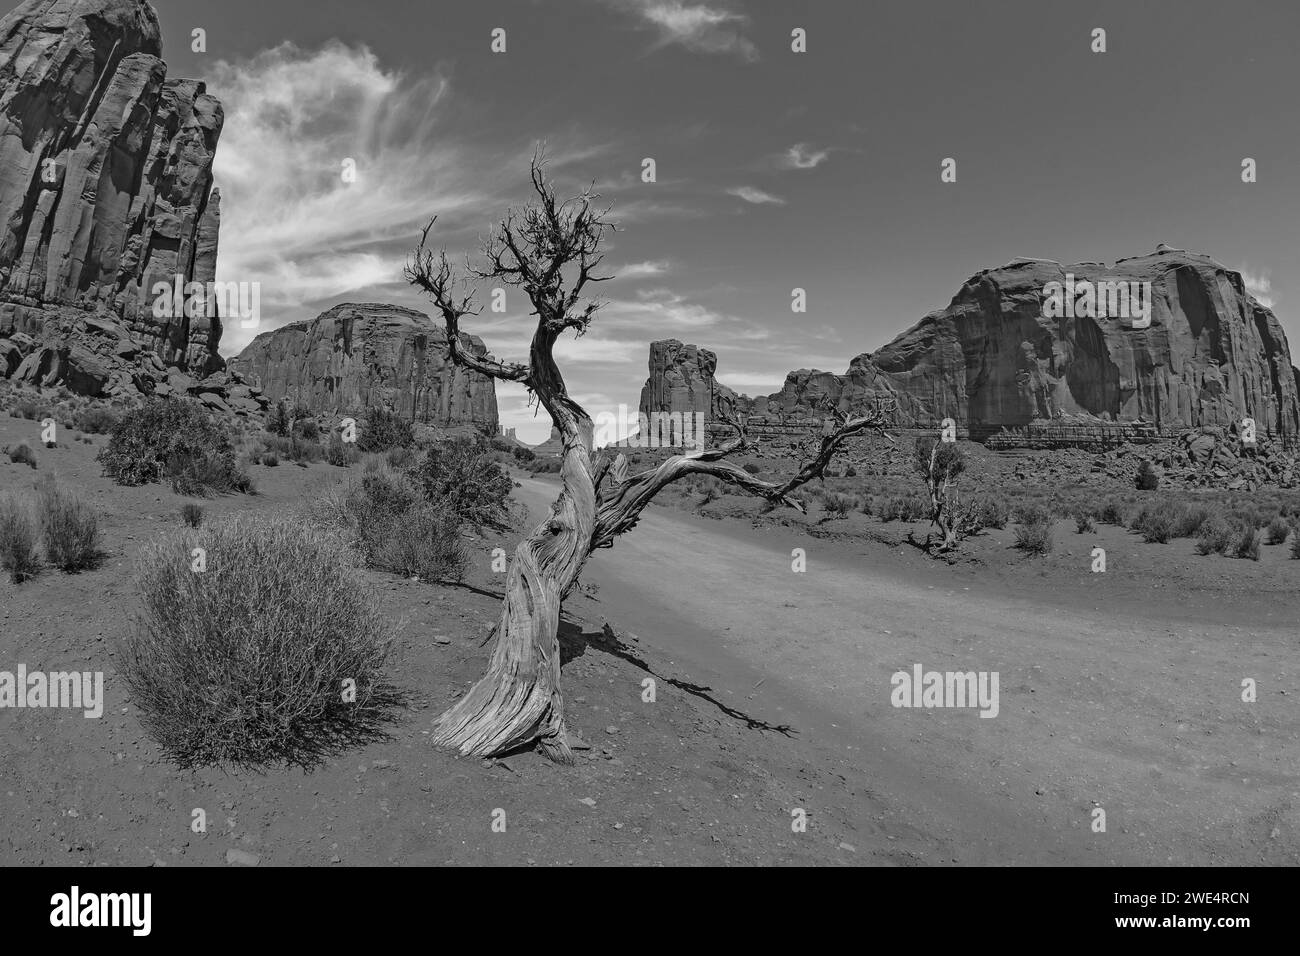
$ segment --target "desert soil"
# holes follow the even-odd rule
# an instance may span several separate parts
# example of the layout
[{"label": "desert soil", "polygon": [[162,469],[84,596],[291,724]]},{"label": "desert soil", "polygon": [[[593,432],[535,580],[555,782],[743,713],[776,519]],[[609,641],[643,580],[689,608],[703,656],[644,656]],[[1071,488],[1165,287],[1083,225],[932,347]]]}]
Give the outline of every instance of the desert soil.
[{"label": "desert soil", "polygon": [[[163,487],[119,488],[98,474],[100,439],[39,450],[39,472],[0,458],[0,488],[22,490],[45,471],[81,492],[104,516],[108,557],[99,569],[71,576],[50,569],[20,586],[0,581],[0,670],[103,670],[108,703],[101,720],[61,711],[0,710],[0,864],[215,865],[256,858],[261,865],[592,864],[1299,863],[1300,854],[1300,722],[1295,590],[1282,587],[1289,569],[1272,553],[1259,566],[1277,586],[1260,600],[1230,584],[1197,603],[1190,582],[1211,574],[1192,558],[1147,587],[1079,570],[1088,549],[1019,568],[1009,559],[937,563],[906,546],[791,524],[755,528],[744,518],[711,519],[655,508],[613,548],[594,555],[564,626],[564,682],[570,727],[582,740],[576,767],[557,766],[529,752],[490,762],[440,753],[427,744],[431,719],[482,671],[501,592],[490,550],[511,545],[512,534],[475,538],[473,568],[464,586],[444,586],[367,573],[399,631],[396,681],[412,694],[412,707],[386,740],[336,755],[314,769],[180,771],[166,761],[144,731],[114,667],[114,650],[138,611],[131,568],[140,544],[177,527],[181,498]],[[1001,710],[994,720],[966,711],[894,709],[889,675],[917,663],[936,670],[998,670]],[[204,501],[208,515],[296,508],[344,470],[287,465],[254,468],[260,494]],[[1119,529],[1102,529],[1132,568],[1181,564],[1121,542]],[[524,477],[516,496],[537,515],[555,494],[554,482]],[[34,437],[32,421],[1,418],[0,445]],[[1258,702],[1240,702],[1243,677],[1259,680]],[[791,549],[807,550],[807,572],[791,571]],[[1107,833],[1092,833],[1091,810],[1107,813]],[[206,810],[207,833],[190,831],[195,808]],[[807,812],[807,832],[791,829],[794,808]],[[642,701],[646,678],[654,680],[655,703]],[[497,810],[505,810],[506,832],[491,828]],[[1001,555],[996,532],[979,546]]]}]

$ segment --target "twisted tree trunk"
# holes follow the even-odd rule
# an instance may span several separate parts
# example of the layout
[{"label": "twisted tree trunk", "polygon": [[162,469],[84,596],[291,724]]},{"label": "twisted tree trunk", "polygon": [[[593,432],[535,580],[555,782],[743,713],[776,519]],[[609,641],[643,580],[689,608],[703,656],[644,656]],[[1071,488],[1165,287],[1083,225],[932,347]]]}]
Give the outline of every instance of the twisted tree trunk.
[{"label": "twisted tree trunk", "polygon": [[551,758],[564,763],[573,761],[566,739],[561,693],[558,630],[562,601],[589,555],[595,515],[595,493],[588,453],[582,441],[566,441],[561,472],[564,485],[549,517],[517,546],[507,574],[504,599],[496,644],[486,673],[459,702],[435,721],[434,744],[482,756],[507,752],[534,742]]}]

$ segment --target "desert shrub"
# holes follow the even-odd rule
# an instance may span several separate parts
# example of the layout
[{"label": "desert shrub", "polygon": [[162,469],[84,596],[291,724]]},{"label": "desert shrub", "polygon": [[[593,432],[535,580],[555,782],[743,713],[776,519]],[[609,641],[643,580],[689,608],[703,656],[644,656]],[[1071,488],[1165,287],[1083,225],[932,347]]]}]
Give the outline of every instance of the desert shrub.
[{"label": "desert shrub", "polygon": [[1159,477],[1150,460],[1144,459],[1140,465],[1135,480],[1135,485],[1138,490],[1156,490],[1159,486]]},{"label": "desert shrub", "polygon": [[39,531],[37,523],[27,503],[13,496],[5,496],[0,502],[0,567],[7,571],[12,582],[17,584],[35,575],[40,567],[38,548]]},{"label": "desert shrub", "polygon": [[759,474],[761,470],[757,464],[753,462],[745,462],[742,467],[748,474],[755,475]]},{"label": "desert shrub", "polygon": [[[713,476],[697,476],[693,486],[696,492],[702,494],[702,499],[698,504],[702,506],[718,499],[722,493],[722,483]],[[822,500],[821,495],[825,489],[810,489],[810,491],[817,500]]]},{"label": "desert shrub", "polygon": [[1193,538],[1197,537],[1202,526],[1214,516],[1212,510],[1202,505],[1180,505],[1177,512],[1174,525],[1173,536],[1179,538]]},{"label": "desert shrub", "polygon": [[18,413],[18,417],[28,420],[35,420],[42,419],[48,415],[48,411],[42,407],[30,401],[25,401],[17,404],[14,410]]},{"label": "desert shrub", "polygon": [[361,454],[356,443],[344,442],[338,433],[332,433],[326,446],[324,456],[327,463],[340,467],[348,467],[360,460]]},{"label": "desert shrub", "polygon": [[1266,532],[1268,545],[1274,545],[1284,544],[1291,532],[1291,527],[1284,517],[1278,516],[1268,523]]},{"label": "desert shrub", "polygon": [[279,458],[274,452],[265,452],[260,457],[260,463],[267,467],[278,467],[279,463]]},{"label": "desert shrub", "polygon": [[6,452],[12,463],[22,464],[26,464],[34,469],[37,468],[37,462],[35,454],[31,447],[24,442],[21,442],[13,446],[7,448]]},{"label": "desert shrub", "polygon": [[826,510],[832,517],[842,519],[854,511],[857,505],[857,500],[854,496],[836,492],[829,492],[825,497],[823,505]]},{"label": "desert shrub", "polygon": [[383,408],[372,408],[358,430],[357,444],[361,452],[381,452],[393,447],[408,447],[414,444],[414,433],[412,424],[395,413]]},{"label": "desert shrub", "polygon": [[1077,533],[1082,534],[1095,532],[1096,524],[1094,516],[1090,511],[1081,510],[1075,513],[1074,517]]},{"label": "desert shrub", "polygon": [[178,493],[199,496],[211,493],[252,492],[252,480],[239,468],[228,433],[195,403],[187,400],[154,398],[123,416],[113,428],[108,443],[96,456],[106,474],[119,484],[131,486],[168,479]]},{"label": "desert shrub", "polygon": [[84,432],[99,434],[110,434],[122,417],[121,413],[113,408],[102,406],[86,406],[74,412],[73,421],[76,428]]},{"label": "desert shrub", "polygon": [[175,493],[195,497],[203,497],[213,494],[243,493],[250,494],[255,493],[255,482],[234,458],[233,451],[225,453],[217,452],[195,451],[173,454],[167,461],[165,475]]},{"label": "desert shrub", "polygon": [[352,481],[326,505],[328,520],[345,528],[370,566],[407,576],[417,575],[423,580],[462,580],[468,561],[468,553],[461,536],[461,523],[452,512],[424,501],[422,495],[406,475],[380,463],[375,469],[366,471],[359,481]]},{"label": "desert shrub", "polygon": [[561,467],[561,460],[557,457],[536,457],[535,460],[528,462],[526,467],[533,474],[558,473]]},{"label": "desert shrub", "polygon": [[64,571],[74,572],[94,567],[101,557],[98,517],[92,508],[75,495],[61,487],[50,477],[38,486],[37,501],[40,525],[48,562]]},{"label": "desert shrub", "polygon": [[903,521],[916,521],[929,516],[930,512],[930,506],[928,502],[916,495],[907,495],[902,500],[902,511],[901,516]]},{"label": "desert shrub", "polygon": [[316,441],[320,435],[320,429],[318,424],[314,418],[306,418],[302,420],[294,423],[294,433],[306,441]]},{"label": "desert shrub", "polygon": [[859,499],[859,503],[858,510],[864,515],[870,516],[874,513],[875,505],[874,498],[870,495],[862,495]]},{"label": "desert shrub", "polygon": [[1173,537],[1179,516],[1177,505],[1167,501],[1160,501],[1143,505],[1132,520],[1129,529],[1141,534],[1147,543],[1166,543]]},{"label": "desert shrub", "polygon": [[1103,524],[1114,525],[1123,527],[1127,525],[1125,504],[1118,499],[1110,498],[1103,505],[1098,517],[1098,521]]},{"label": "desert shrub", "polygon": [[1004,529],[1010,518],[1010,507],[1003,499],[985,498],[977,503],[975,514],[982,527],[998,529]]},{"label": "desert shrub", "polygon": [[1034,505],[1020,509],[1017,519],[1017,526],[1015,530],[1015,547],[1028,553],[1043,555],[1052,551],[1054,544],[1052,530],[1052,515],[1042,506]]},{"label": "desert shrub", "polygon": [[[142,619],[121,649],[121,668],[144,725],[168,757],[183,767],[207,765],[261,766],[276,763],[312,764],[332,747],[371,736],[393,700],[384,679],[392,642],[373,592],[356,576],[349,549],[337,536],[294,520],[242,517],[218,523],[201,532],[183,529],[143,549],[136,570],[143,607]],[[207,551],[207,569],[199,575],[190,571],[190,550],[200,545]]]},{"label": "desert shrub", "polygon": [[1261,535],[1254,526],[1238,528],[1233,539],[1232,552],[1233,557],[1258,561],[1260,557],[1260,547]]},{"label": "desert shrub", "polygon": [[507,498],[512,486],[509,476],[482,443],[468,439],[453,439],[429,448],[414,470],[415,479],[428,502],[439,509],[476,524],[501,525],[505,523]]},{"label": "desert shrub", "polygon": [[1226,520],[1218,516],[1213,516],[1203,522],[1198,530],[1195,549],[1199,555],[1225,554],[1230,546],[1234,537],[1234,529]]},{"label": "desert shrub", "polygon": [[187,503],[182,505],[179,511],[182,521],[191,528],[199,528],[203,519],[203,511],[202,507],[194,503]]},{"label": "desert shrub", "polygon": [[901,503],[902,499],[897,497],[889,497],[884,500],[877,509],[877,513],[882,522],[890,522],[899,520],[901,513]]},{"label": "desert shrub", "polygon": [[412,465],[417,460],[417,455],[413,448],[406,446],[394,446],[385,453],[385,460],[390,467],[401,469]]}]

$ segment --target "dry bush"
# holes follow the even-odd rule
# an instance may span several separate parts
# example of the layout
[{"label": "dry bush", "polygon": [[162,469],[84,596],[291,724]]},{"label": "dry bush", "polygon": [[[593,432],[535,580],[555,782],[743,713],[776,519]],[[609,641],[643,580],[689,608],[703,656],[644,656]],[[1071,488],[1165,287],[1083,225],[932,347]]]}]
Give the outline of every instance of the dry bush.
[{"label": "dry bush", "polygon": [[338,433],[332,433],[325,448],[324,457],[328,464],[345,468],[357,463],[361,458],[361,452],[355,443],[344,442]]},{"label": "dry bush", "polygon": [[1077,533],[1082,534],[1095,532],[1096,528],[1096,524],[1094,516],[1091,511],[1083,510],[1075,513],[1074,517]]},{"label": "dry bush", "polygon": [[233,445],[226,428],[197,403],[187,400],[154,398],[125,415],[114,425],[108,445],[96,456],[106,474],[118,484],[132,486],[167,479],[177,493],[203,497],[209,493],[254,492],[253,483],[236,461]]},{"label": "dry bush", "polygon": [[5,452],[12,463],[29,465],[33,469],[37,469],[37,460],[34,452],[26,442],[21,442],[13,446],[6,448]]},{"label": "dry bush", "polygon": [[1225,554],[1233,541],[1234,535],[1234,529],[1223,517],[1215,515],[1211,517],[1202,523],[1197,533],[1196,552],[1204,557],[1211,554]]},{"label": "dry bush", "polygon": [[0,499],[0,566],[9,573],[11,581],[17,584],[35,575],[40,569],[38,546],[39,533],[37,522],[28,504],[14,496],[10,495]]},{"label": "dry bush", "polygon": [[98,518],[93,509],[74,494],[58,486],[51,476],[37,487],[37,508],[48,562],[66,572],[74,572],[96,567],[101,558],[101,540]]},{"label": "dry bush", "polygon": [[1237,530],[1232,547],[1232,553],[1233,557],[1258,561],[1260,557],[1260,550],[1261,534],[1254,526],[1242,527]]},{"label": "dry bush", "polygon": [[1143,505],[1131,521],[1130,529],[1141,534],[1147,543],[1167,543],[1173,536],[1178,523],[1179,515],[1177,506],[1167,500]]},{"label": "dry bush", "polygon": [[507,499],[513,486],[509,475],[481,442],[467,439],[452,439],[429,449],[411,472],[426,500],[438,510],[455,515],[461,520],[477,524],[498,527],[505,526],[507,518]]},{"label": "dry bush", "polygon": [[1044,555],[1052,551],[1054,545],[1051,514],[1040,506],[1035,505],[1022,508],[1019,514],[1015,531],[1015,547],[1028,553]]},{"label": "dry bush", "polygon": [[1098,522],[1105,524],[1126,527],[1127,523],[1126,515],[1127,511],[1126,505],[1118,499],[1110,498],[1104,504],[1098,516]]},{"label": "dry bush", "polygon": [[1010,519],[1011,511],[1010,507],[1005,500],[998,498],[984,498],[977,503],[976,516],[982,527],[1003,530]]},{"label": "dry bush", "polygon": [[198,528],[202,524],[203,516],[203,511],[202,507],[194,503],[186,503],[178,510],[183,523],[192,528]]},{"label": "dry bush", "polygon": [[1267,544],[1272,545],[1279,545],[1285,543],[1291,532],[1291,526],[1285,518],[1279,516],[1270,521],[1267,527],[1266,533],[1267,537]]},{"label": "dry bush", "polygon": [[461,581],[468,563],[468,553],[461,535],[461,521],[447,509],[425,501],[408,476],[381,463],[372,469],[367,469],[359,480],[354,479],[322,496],[314,513],[316,519],[345,532],[370,567],[407,576],[418,576],[425,581]]},{"label": "dry bush", "polygon": [[[355,572],[350,549],[339,537],[290,518],[239,517],[214,524],[201,532],[181,529],[141,550],[136,575],[144,609],[139,625],[121,648],[121,668],[144,725],[168,757],[184,768],[206,765],[261,766],[280,763],[310,765],[339,746],[374,738],[396,699],[384,679],[392,641],[374,593]],[[192,571],[192,549],[206,549],[206,570]]]},{"label": "dry bush", "polygon": [[834,492],[828,492],[823,499],[823,506],[830,516],[839,519],[845,518],[857,508],[857,500],[855,496]]}]

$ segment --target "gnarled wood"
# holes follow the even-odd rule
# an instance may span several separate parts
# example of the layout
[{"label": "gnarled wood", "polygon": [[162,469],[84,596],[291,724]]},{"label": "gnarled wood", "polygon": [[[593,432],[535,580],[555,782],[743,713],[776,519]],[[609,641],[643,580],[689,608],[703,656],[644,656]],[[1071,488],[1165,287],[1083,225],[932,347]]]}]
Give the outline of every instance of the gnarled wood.
[{"label": "gnarled wood", "polygon": [[[569,395],[552,353],[557,336],[570,328],[582,335],[600,304],[578,304],[586,284],[604,280],[591,274],[600,261],[599,246],[605,230],[614,228],[593,205],[591,193],[558,203],[552,186],[544,180],[540,155],[532,160],[532,184],[539,198],[519,211],[510,211],[484,245],[485,267],[470,272],[479,278],[502,280],[519,286],[528,294],[538,318],[527,365],[476,357],[453,347],[451,359],[488,375],[525,384],[547,410],[562,439],[561,490],[549,517],[518,545],[508,570],[502,614],[487,673],[434,723],[433,743],[471,755],[492,757],[535,743],[550,758],[567,763],[573,758],[566,740],[560,677],[558,629],[563,600],[576,581],[589,555],[634,526],[646,504],[666,485],[690,474],[710,474],[748,493],[803,510],[791,491],[821,475],[846,438],[885,425],[881,411],[857,420],[839,414],[839,425],[794,477],[780,484],[762,481],[723,459],[749,445],[741,418],[729,417],[737,436],[718,448],[673,457],[648,472],[629,477],[624,456],[592,466],[592,419]],[[407,270],[408,279],[427,293],[444,316],[449,342],[455,341],[460,318],[473,312],[473,292],[454,297],[455,276],[444,250],[436,255],[427,249],[428,226]]]}]

